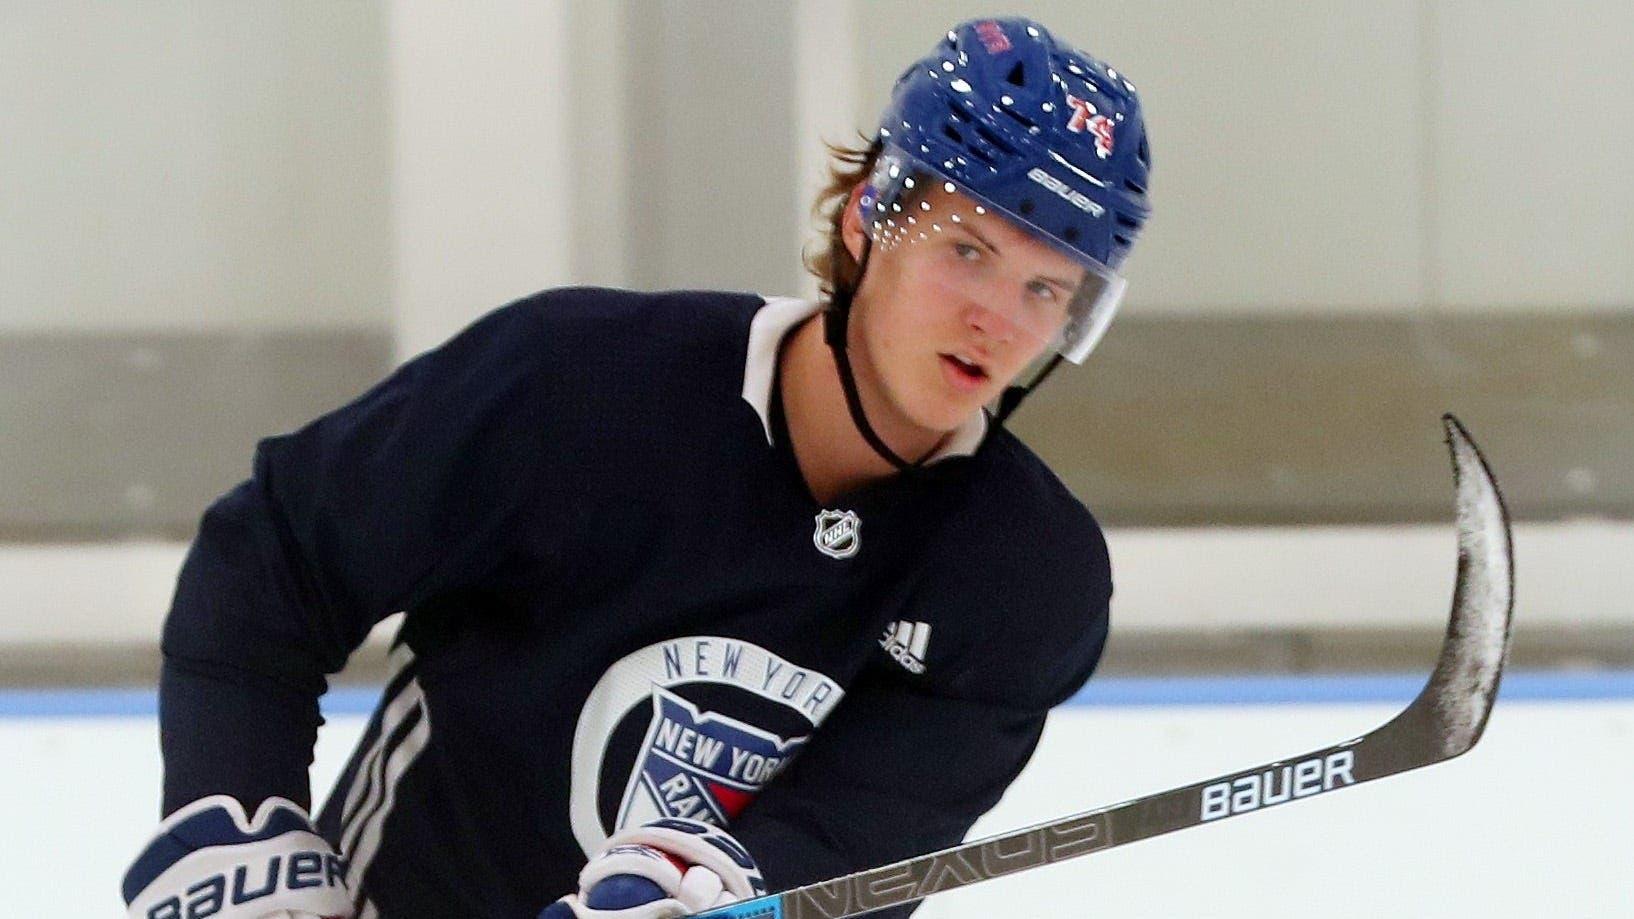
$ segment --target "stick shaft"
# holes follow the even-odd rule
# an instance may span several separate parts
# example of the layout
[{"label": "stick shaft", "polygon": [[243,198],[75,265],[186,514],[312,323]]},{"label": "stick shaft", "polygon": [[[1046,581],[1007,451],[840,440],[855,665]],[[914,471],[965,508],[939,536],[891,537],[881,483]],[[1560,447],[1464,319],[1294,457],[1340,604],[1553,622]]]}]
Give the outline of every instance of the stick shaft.
[{"label": "stick shaft", "polygon": [[1513,601],[1512,545],[1507,512],[1486,462],[1458,420],[1447,414],[1443,420],[1457,481],[1459,561],[1451,618],[1440,658],[1424,690],[1395,718],[1366,735],[1292,759],[1272,763],[867,870],[698,914],[692,919],[842,919],[882,908],[909,903],[939,892],[1283,804],[1444,761],[1464,753],[1479,739],[1493,704],[1506,655]]}]

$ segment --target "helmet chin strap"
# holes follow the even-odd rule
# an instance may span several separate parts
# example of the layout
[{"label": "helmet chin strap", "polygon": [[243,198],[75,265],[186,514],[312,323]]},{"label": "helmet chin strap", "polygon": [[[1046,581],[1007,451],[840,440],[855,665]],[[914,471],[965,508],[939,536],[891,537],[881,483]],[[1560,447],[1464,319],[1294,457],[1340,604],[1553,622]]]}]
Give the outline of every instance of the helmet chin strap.
[{"label": "helmet chin strap", "polygon": [[1002,425],[1028,395],[1048,378],[1063,360],[1063,355],[1059,351],[1050,357],[1028,383],[1011,385],[1004,390],[1000,397],[995,418],[997,424]]},{"label": "helmet chin strap", "polygon": [[824,311],[824,337],[834,356],[849,412],[856,428],[873,450],[896,469],[905,472],[922,468],[925,458],[913,462],[906,461],[887,445],[870,424],[862,405],[847,350],[848,324],[854,290],[860,288],[872,248],[871,239],[865,235],[855,284],[852,292],[837,297]]}]

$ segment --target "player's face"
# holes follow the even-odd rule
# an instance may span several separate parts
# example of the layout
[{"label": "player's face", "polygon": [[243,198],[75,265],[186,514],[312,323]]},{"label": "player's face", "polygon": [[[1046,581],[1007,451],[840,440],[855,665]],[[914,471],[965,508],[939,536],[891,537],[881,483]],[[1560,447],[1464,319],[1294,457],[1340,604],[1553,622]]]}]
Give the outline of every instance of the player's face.
[{"label": "player's face", "polygon": [[[906,202],[873,233],[873,246],[851,321],[858,328],[851,343],[875,375],[886,399],[910,422],[931,430],[950,431],[992,400],[1053,342],[1067,319],[1067,308],[1085,272],[1074,260],[961,194],[934,187]],[[854,254],[860,253],[864,229],[858,216],[846,239]],[[851,214],[857,214],[855,194]]]}]

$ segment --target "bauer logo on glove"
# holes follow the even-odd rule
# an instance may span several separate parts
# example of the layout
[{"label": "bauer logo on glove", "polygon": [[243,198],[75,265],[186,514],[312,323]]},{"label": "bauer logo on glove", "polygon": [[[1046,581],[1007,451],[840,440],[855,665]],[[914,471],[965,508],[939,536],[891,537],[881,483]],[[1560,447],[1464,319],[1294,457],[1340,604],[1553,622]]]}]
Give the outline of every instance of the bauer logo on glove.
[{"label": "bauer logo on glove", "polygon": [[253,819],[247,818],[240,802],[228,796],[210,796],[186,806],[169,817],[126,874],[122,887],[130,919],[267,919],[272,916],[323,919],[350,917],[353,908],[346,884],[346,865],[315,832],[303,810],[288,800],[272,797],[261,804]]}]

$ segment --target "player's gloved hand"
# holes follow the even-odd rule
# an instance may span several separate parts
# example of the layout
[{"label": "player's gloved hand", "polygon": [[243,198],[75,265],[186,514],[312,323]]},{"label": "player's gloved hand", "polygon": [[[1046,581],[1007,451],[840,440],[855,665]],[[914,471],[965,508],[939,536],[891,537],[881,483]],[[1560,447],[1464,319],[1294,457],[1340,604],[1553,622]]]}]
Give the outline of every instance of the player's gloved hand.
[{"label": "player's gloved hand", "polygon": [[562,898],[541,911],[539,919],[668,919],[725,905],[766,892],[759,869],[746,850],[722,829],[689,819],[665,818],[613,835],[590,859],[579,876],[579,892]]},{"label": "player's gloved hand", "polygon": [[347,919],[352,916],[351,898],[345,883],[345,865],[313,828],[304,810],[284,798],[267,798],[249,820],[238,800],[217,794],[191,803],[168,817],[125,875],[122,888],[130,919],[191,919],[208,916],[218,919]]}]

